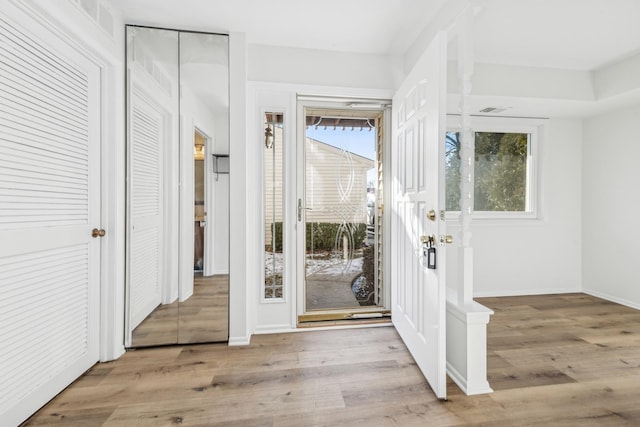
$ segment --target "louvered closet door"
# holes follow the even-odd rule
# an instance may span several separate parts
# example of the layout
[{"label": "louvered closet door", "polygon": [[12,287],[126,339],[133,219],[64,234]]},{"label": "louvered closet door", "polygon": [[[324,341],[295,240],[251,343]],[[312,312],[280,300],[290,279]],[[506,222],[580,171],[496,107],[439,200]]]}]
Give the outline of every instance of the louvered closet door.
[{"label": "louvered closet door", "polygon": [[99,240],[91,237],[91,229],[99,226],[99,143],[99,68],[59,40],[43,33],[43,29],[21,18],[18,24],[0,10],[0,426],[17,425],[73,381],[98,360],[99,269]]},{"label": "louvered closet door", "polygon": [[132,93],[131,108],[129,120],[129,214],[129,275],[130,325],[132,330],[142,322],[161,302],[162,290],[160,271],[162,232],[162,164],[163,118],[161,112],[140,92],[135,87]]}]

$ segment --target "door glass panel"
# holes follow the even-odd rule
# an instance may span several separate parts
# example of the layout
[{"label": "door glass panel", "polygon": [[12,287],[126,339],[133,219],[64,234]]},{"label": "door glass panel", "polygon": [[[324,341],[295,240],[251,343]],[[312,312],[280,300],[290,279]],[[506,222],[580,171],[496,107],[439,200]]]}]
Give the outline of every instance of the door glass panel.
[{"label": "door glass panel", "polygon": [[307,312],[315,310],[351,310],[369,306],[377,306],[380,302],[377,270],[379,259],[376,252],[376,234],[380,231],[375,227],[379,186],[377,171],[379,166],[377,121],[380,111],[333,110],[306,108],[306,129],[304,145],[305,191],[303,207],[305,224],[305,308]]},{"label": "door glass panel", "polygon": [[283,298],[283,274],[284,270],[283,259],[283,213],[284,177],[283,169],[284,141],[284,132],[283,113],[267,112],[264,118],[264,143],[263,147],[264,157],[264,214],[265,222],[264,227],[265,233],[264,237],[265,265],[263,295],[265,299]]}]

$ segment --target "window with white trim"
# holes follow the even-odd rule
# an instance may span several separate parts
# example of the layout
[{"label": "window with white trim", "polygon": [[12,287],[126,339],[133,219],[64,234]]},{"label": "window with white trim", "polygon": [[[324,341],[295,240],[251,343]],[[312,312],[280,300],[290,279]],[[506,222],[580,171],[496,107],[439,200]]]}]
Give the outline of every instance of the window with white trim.
[{"label": "window with white trim", "polygon": [[[471,127],[474,138],[473,184],[474,196],[473,212],[475,217],[483,218],[532,218],[536,216],[536,192],[534,162],[537,141],[538,127],[527,123],[525,119],[501,119],[493,118],[486,120],[475,116],[472,121]],[[460,211],[460,163],[461,137],[459,131],[450,126],[446,134],[445,146],[446,210],[452,212]]]}]

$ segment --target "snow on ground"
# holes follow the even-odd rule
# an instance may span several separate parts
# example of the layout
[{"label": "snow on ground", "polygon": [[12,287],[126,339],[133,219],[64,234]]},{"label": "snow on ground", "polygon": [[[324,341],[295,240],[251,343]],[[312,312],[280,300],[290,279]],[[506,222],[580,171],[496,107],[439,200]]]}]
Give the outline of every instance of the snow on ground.
[{"label": "snow on ground", "polygon": [[[362,258],[357,258],[346,261],[339,257],[327,257],[325,254],[316,256],[312,255],[307,255],[306,268],[306,272],[307,276],[322,271],[322,274],[330,275],[334,274],[338,275],[343,274],[345,270],[362,269]],[[284,261],[282,253],[265,252],[265,275],[268,276],[275,274],[282,274]]]}]

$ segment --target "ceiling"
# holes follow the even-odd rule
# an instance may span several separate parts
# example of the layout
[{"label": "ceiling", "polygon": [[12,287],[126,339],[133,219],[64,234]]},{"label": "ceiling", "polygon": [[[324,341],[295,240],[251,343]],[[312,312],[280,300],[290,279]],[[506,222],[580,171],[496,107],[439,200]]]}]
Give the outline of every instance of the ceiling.
[{"label": "ceiling", "polygon": [[[248,43],[276,46],[396,56],[412,64],[411,58],[424,44],[424,38],[433,33],[433,26],[446,27],[443,17],[450,16],[463,5],[471,3],[476,11],[474,34],[475,61],[486,65],[501,64],[527,70],[526,76],[502,78],[507,83],[514,80],[520,89],[531,85],[530,76],[535,75],[545,82],[555,83],[559,96],[526,95],[515,93],[492,96],[474,94],[471,98],[471,111],[476,114],[486,107],[500,107],[506,110],[500,114],[527,117],[545,117],[556,116],[587,117],[640,102],[640,80],[629,77],[640,65],[628,69],[623,79],[627,86],[615,96],[598,97],[597,75],[619,63],[640,63],[640,0],[325,0],[321,2],[297,0],[111,0],[112,4],[122,11],[126,23],[160,27],[223,33],[244,32]],[[562,96],[566,81],[561,73],[567,73],[586,83],[578,96]],[[621,87],[620,74],[612,73],[604,87]],[[452,112],[458,111],[455,95],[449,94]],[[450,46],[450,55],[455,52],[455,40]]]},{"label": "ceiling", "polygon": [[124,11],[125,22],[184,29],[224,32],[246,32],[248,43],[351,52],[386,54],[401,54],[406,50],[445,0],[325,0],[318,2],[294,0],[112,0],[113,5]]},{"label": "ceiling", "polygon": [[[326,0],[319,2],[296,0],[112,0],[113,4],[124,12],[125,22],[173,28],[220,32],[245,32],[248,43],[351,52],[391,55],[403,55],[425,28],[432,22],[445,2],[459,0]],[[579,70],[591,70],[640,52],[640,0],[479,0],[473,2],[481,7],[476,19],[476,60],[480,62]]]},{"label": "ceiling", "polygon": [[484,9],[477,17],[475,30],[476,40],[476,56],[478,61],[505,64],[579,70],[593,70],[640,52],[640,1],[636,0],[488,0]]}]

